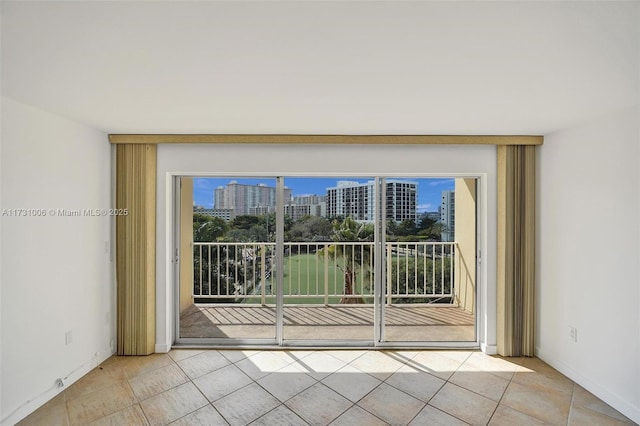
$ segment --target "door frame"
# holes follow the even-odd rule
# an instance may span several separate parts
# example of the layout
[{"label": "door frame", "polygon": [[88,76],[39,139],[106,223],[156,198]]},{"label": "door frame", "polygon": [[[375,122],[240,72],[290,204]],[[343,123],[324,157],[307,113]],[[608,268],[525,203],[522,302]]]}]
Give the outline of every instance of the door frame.
[{"label": "door frame", "polygon": [[[167,236],[167,246],[170,259],[167,274],[169,287],[173,293],[173,345],[184,347],[259,348],[263,347],[300,348],[339,348],[343,347],[356,348],[378,347],[386,349],[433,348],[455,348],[474,349],[481,348],[481,317],[487,309],[486,304],[482,303],[486,262],[481,258],[482,248],[486,243],[486,216],[482,214],[486,209],[486,202],[483,197],[482,189],[486,184],[486,173],[430,174],[426,173],[283,173],[276,175],[272,173],[226,173],[176,172],[167,174]],[[261,178],[276,179],[277,211],[284,212],[284,180],[288,177],[346,177],[358,178],[374,178],[378,189],[376,198],[377,210],[380,220],[375,221],[375,231],[378,235],[375,255],[379,256],[374,277],[374,329],[372,340],[351,341],[341,340],[285,340],[283,333],[284,304],[283,285],[283,277],[276,277],[276,319],[274,339],[250,338],[183,338],[179,337],[180,323],[180,189],[179,183],[181,177],[201,178],[212,177]],[[385,313],[383,284],[386,274],[382,274],[384,251],[378,247],[385,247],[386,219],[386,204],[381,201],[386,194],[386,186],[381,183],[388,178],[472,178],[476,179],[476,248],[475,341],[395,341],[389,342],[384,340],[384,327]],[[276,252],[281,253],[278,249],[278,238],[283,249],[284,241],[284,214],[276,215]],[[283,274],[283,257],[276,255],[278,275]]]}]

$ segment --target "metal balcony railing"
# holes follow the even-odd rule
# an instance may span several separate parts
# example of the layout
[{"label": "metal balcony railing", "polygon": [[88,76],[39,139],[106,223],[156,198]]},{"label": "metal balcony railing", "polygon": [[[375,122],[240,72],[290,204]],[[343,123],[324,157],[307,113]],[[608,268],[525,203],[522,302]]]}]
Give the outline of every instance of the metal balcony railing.
[{"label": "metal balcony railing", "polygon": [[[345,302],[373,303],[374,261],[374,242],[289,242],[284,244],[284,297],[287,302],[326,304]],[[275,243],[194,243],[194,277],[193,296],[197,302],[275,303]],[[388,304],[401,303],[454,303],[454,259],[456,242],[388,242],[385,247],[386,255],[385,297]]]}]

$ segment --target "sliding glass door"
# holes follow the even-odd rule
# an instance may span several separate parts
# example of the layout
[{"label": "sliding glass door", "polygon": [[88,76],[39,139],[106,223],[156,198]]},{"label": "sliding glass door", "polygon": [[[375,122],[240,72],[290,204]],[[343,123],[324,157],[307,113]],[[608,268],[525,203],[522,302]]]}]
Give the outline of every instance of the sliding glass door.
[{"label": "sliding glass door", "polygon": [[293,177],[180,177],[176,182],[177,273],[176,329],[179,343],[192,343],[348,346],[414,346],[465,342],[471,344],[476,341],[476,307],[477,178],[440,178],[389,176],[297,176]]},{"label": "sliding glass door", "polygon": [[284,237],[283,318],[283,341],[289,344],[327,344],[331,342],[342,346],[357,345],[372,345],[374,341],[374,228],[376,221],[377,192],[374,179],[367,177],[297,177],[285,179],[285,193],[283,210],[285,221]]},{"label": "sliding glass door", "polygon": [[[178,215],[180,234],[179,318],[178,335],[181,340],[200,340],[243,343],[257,342],[276,343],[276,313],[274,268],[276,264],[275,224],[276,178],[199,178],[181,177],[180,182],[180,206]],[[208,199],[203,198],[204,194],[210,195]]]},{"label": "sliding glass door", "polygon": [[[387,178],[382,180],[383,231],[384,241],[380,246],[383,261],[381,283],[384,295],[381,303],[382,323],[381,343],[409,345],[427,342],[476,342],[476,216],[477,207],[476,178]],[[439,194],[439,203],[437,207],[427,201],[437,198],[428,194]]]}]

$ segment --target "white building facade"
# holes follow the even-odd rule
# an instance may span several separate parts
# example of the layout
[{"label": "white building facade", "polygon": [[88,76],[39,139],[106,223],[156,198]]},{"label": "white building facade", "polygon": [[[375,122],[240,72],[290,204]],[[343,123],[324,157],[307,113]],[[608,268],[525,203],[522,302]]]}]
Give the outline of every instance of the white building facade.
[{"label": "white building facade", "polygon": [[[327,188],[327,217],[351,217],[358,221],[375,221],[375,184],[373,180],[363,183],[352,181],[338,181],[336,186]],[[416,221],[417,191],[417,182],[398,180],[386,180],[386,220],[400,221],[407,220]]]},{"label": "white building facade", "polygon": [[441,234],[441,238],[443,242],[451,242],[455,241],[455,190],[448,190],[446,191],[442,191],[441,197],[440,216],[440,222],[445,225],[445,229]]}]

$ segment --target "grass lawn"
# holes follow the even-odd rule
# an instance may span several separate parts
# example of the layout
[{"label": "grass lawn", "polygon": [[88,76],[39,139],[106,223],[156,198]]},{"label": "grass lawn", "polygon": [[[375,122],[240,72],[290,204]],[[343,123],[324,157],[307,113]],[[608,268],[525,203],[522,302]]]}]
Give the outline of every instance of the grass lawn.
[{"label": "grass lawn", "polygon": [[[284,261],[284,285],[285,303],[306,304],[324,304],[324,296],[314,297],[297,297],[293,295],[325,295],[325,261],[323,255],[309,254],[300,254],[286,257]],[[338,257],[337,262],[330,258],[327,267],[329,294],[343,293],[344,277],[342,270],[337,267],[343,265],[342,259]],[[260,298],[245,298],[244,303],[260,303]],[[329,297],[329,304],[339,303],[341,297]],[[361,291],[360,282],[361,278],[359,273],[356,288],[357,293]],[[265,298],[268,303],[275,303],[275,296]],[[289,295],[295,297],[287,297]]]}]

